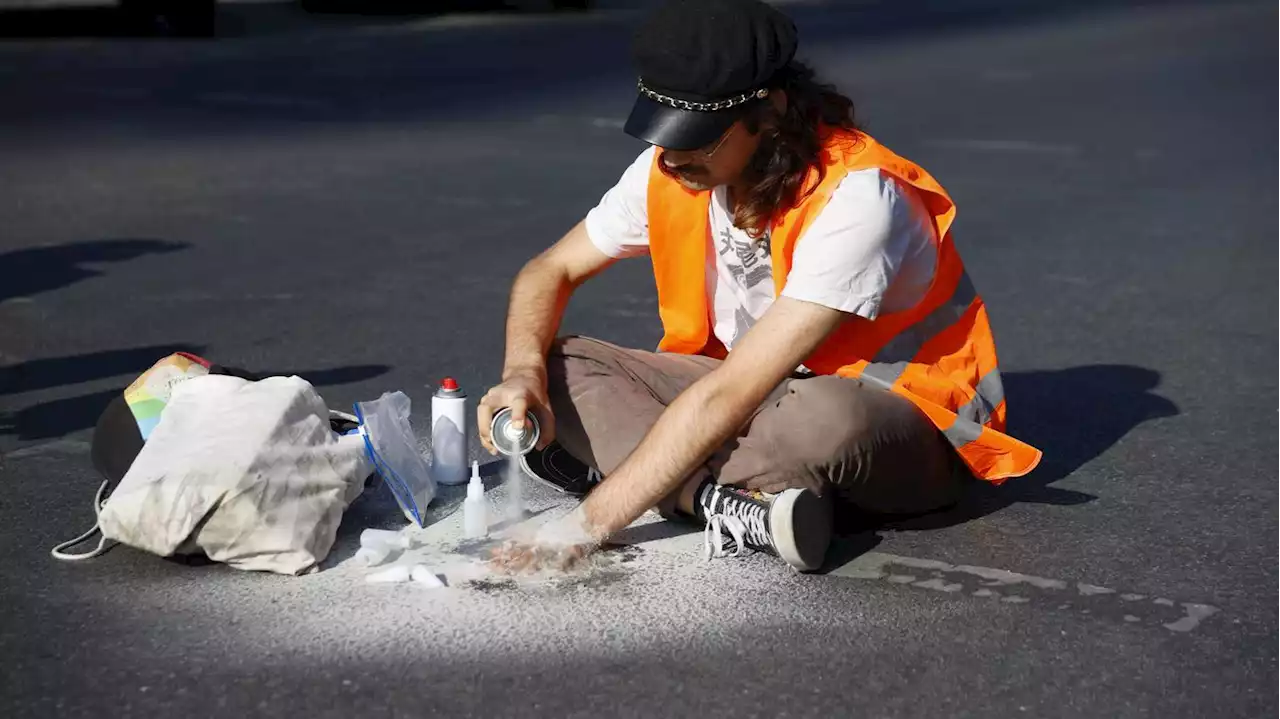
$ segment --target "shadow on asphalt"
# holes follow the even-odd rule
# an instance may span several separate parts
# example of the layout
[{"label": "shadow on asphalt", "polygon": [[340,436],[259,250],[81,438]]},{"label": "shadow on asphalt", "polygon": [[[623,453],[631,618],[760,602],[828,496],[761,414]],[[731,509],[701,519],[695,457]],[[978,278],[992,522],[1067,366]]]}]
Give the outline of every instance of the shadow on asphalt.
[{"label": "shadow on asphalt", "polygon": [[862,519],[879,528],[901,530],[933,529],[956,525],[997,512],[1017,502],[1066,506],[1086,504],[1096,499],[1095,495],[1050,486],[1108,450],[1137,426],[1149,420],[1179,415],[1179,408],[1171,401],[1155,393],[1161,375],[1154,370],[1128,365],[1093,365],[1053,371],[1004,373],[1003,377],[1006,394],[1010,399],[1010,433],[1044,451],[1042,462],[1029,476],[1011,479],[999,486],[979,482],[963,500],[947,511],[910,518],[884,517]]},{"label": "shadow on asphalt", "polygon": [[[215,37],[227,38],[274,35],[304,29],[355,29],[373,26],[387,26],[450,14],[575,14],[596,9],[637,9],[656,4],[656,0],[627,0],[601,3],[593,0],[562,0],[560,9],[552,9],[550,0],[299,0],[271,2],[236,3],[223,1],[216,10]],[[957,0],[942,3],[931,0],[915,0],[844,3],[833,0],[784,5],[782,9],[797,20],[808,39],[821,34],[821,16],[826,12],[856,13],[862,20],[859,34],[881,36],[906,32],[921,32],[1025,21],[1111,7],[1196,2],[1192,0]],[[165,22],[146,13],[121,11],[112,0],[102,0],[95,6],[0,9],[0,38],[23,39],[89,37],[114,38],[140,38],[167,34]]]},{"label": "shadow on asphalt", "polygon": [[663,520],[639,525],[631,525],[618,532],[611,538],[610,542],[615,544],[636,545],[678,537],[697,532],[703,531],[692,522],[686,521]]},{"label": "shadow on asphalt", "polygon": [[69,37],[130,37],[146,35],[146,29],[127,18],[124,13],[104,2],[103,6],[87,7],[52,7],[9,9],[0,11],[0,38],[15,39]]},{"label": "shadow on asphalt", "polygon": [[205,349],[202,345],[180,344],[163,344],[121,349],[106,350],[76,355],[37,359],[11,365],[0,367],[0,395],[35,391],[111,378],[123,375],[138,375],[158,359],[173,353],[183,351],[199,355]]},{"label": "shadow on asphalt", "polygon": [[165,240],[136,238],[115,238],[57,245],[30,247],[0,253],[0,301],[17,297],[26,297],[65,287],[80,281],[101,275],[102,271],[87,265],[122,262],[150,254],[165,253],[184,249],[186,245]]},{"label": "shadow on asphalt", "polygon": [[13,412],[0,413],[0,435],[16,435],[19,440],[47,440],[59,438],[71,433],[94,426],[99,416],[111,401],[120,394],[123,388],[119,388],[42,402],[21,408]]},{"label": "shadow on asphalt", "polygon": [[[266,36],[311,29],[350,29],[374,26],[387,26],[454,13],[485,14],[513,13],[530,14],[536,10],[516,8],[516,3],[499,0],[284,0],[279,2],[221,3],[216,10],[213,34],[219,38]],[[17,39],[99,38],[152,38],[177,34],[161,18],[147,13],[125,11],[110,0],[102,0],[96,5],[10,9],[0,10],[0,38]]]},{"label": "shadow on asphalt", "polygon": [[[157,345],[120,350],[113,350],[60,357],[31,360],[0,368],[0,395],[30,392],[118,377],[124,380],[118,387],[82,395],[35,402],[12,411],[0,413],[0,435],[15,435],[22,441],[55,439],[77,431],[93,427],[109,402],[119,396],[127,384],[158,360],[178,350],[202,355],[204,347],[200,345]],[[370,364],[316,369],[281,369],[254,372],[257,377],[297,375],[317,387],[329,387],[359,382],[384,375],[392,369],[389,365]],[[230,373],[245,376],[237,370]],[[216,363],[216,357],[207,357]]]},{"label": "shadow on asphalt", "polygon": [[869,530],[855,531],[847,530],[843,533],[839,533],[833,540],[827,553],[822,567],[814,573],[819,574],[827,574],[834,570],[844,566],[858,557],[874,549],[883,541],[879,534]]}]

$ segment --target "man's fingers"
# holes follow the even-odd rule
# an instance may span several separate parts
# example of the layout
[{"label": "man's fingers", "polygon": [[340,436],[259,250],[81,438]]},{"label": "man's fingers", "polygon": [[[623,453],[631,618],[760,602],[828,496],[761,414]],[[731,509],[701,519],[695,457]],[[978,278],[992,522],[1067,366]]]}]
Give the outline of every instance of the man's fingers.
[{"label": "man's fingers", "polygon": [[566,551],[561,553],[557,559],[556,566],[559,572],[569,572],[577,562],[577,558],[572,551]]},{"label": "man's fingers", "polygon": [[555,417],[549,405],[543,404],[534,411],[537,416],[540,423],[540,430],[537,448],[541,450],[546,448],[555,438]]},{"label": "man's fingers", "polygon": [[518,395],[512,399],[510,403],[511,415],[511,425],[513,429],[520,431],[524,429],[525,421],[525,417],[529,406],[528,398],[522,395]]},{"label": "man's fingers", "polygon": [[579,546],[567,547],[551,547],[522,544],[512,541],[492,550],[489,565],[496,572],[508,575],[533,574],[545,570],[564,572],[571,572],[581,565],[588,551],[586,547]]},{"label": "man's fingers", "polygon": [[534,562],[534,553],[532,549],[528,547],[522,547],[514,553],[511,560],[508,565],[509,570],[514,573],[525,573]]},{"label": "man's fingers", "polygon": [[489,402],[490,395],[486,394],[479,403],[477,409],[477,421],[479,438],[483,447],[492,454],[495,453],[492,443],[490,429],[494,411]]},{"label": "man's fingers", "polygon": [[510,574],[513,561],[517,555],[517,551],[509,542],[492,550],[489,565],[496,571],[503,574]]}]

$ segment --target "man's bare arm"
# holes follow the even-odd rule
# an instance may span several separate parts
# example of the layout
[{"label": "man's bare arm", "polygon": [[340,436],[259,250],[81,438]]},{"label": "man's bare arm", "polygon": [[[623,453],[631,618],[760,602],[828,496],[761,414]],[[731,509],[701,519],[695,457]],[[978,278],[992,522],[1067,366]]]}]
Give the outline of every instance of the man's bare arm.
[{"label": "man's bare arm", "polygon": [[525,412],[532,409],[546,428],[540,443],[545,446],[554,436],[554,422],[546,396],[546,364],[548,352],[557,332],[570,296],[586,280],[602,271],[615,261],[595,247],[588,237],[584,222],[580,222],[557,243],[527,263],[517,275],[511,289],[506,330],[506,346],[501,384],[491,390],[479,404],[477,414],[481,442],[492,451],[491,439],[488,435],[489,425],[496,410],[509,406],[513,412],[513,425],[522,423]]},{"label": "man's bare arm", "polygon": [[503,379],[515,372],[545,373],[547,354],[557,332],[566,306],[573,291],[585,281],[609,266],[615,261],[596,248],[587,235],[584,222],[579,222],[562,239],[527,263],[514,279],[510,296],[506,329],[506,351],[504,360]]},{"label": "man's bare arm", "polygon": [[848,316],[834,309],[782,296],[735,346],[725,363],[690,386],[664,412],[629,458],[588,496],[581,507],[584,528],[597,542],[622,529],[674,490],[710,456],[713,451],[740,430],[757,406]]}]

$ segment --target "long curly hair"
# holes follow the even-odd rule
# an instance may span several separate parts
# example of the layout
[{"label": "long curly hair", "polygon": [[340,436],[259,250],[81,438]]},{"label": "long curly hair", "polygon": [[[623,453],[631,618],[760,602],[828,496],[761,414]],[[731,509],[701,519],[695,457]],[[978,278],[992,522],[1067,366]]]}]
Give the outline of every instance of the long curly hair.
[{"label": "long curly hair", "polygon": [[818,82],[812,69],[802,62],[794,61],[781,71],[771,87],[785,92],[787,103],[785,111],[779,114],[767,97],[763,99],[743,118],[748,131],[763,133],[759,147],[743,172],[743,185],[750,188],[735,199],[734,224],[756,239],[764,234],[775,217],[793,207],[816,188],[816,184],[802,192],[804,182],[812,167],[818,169],[819,182],[825,173],[821,160],[822,130],[839,129],[857,132],[854,102],[831,85]]}]

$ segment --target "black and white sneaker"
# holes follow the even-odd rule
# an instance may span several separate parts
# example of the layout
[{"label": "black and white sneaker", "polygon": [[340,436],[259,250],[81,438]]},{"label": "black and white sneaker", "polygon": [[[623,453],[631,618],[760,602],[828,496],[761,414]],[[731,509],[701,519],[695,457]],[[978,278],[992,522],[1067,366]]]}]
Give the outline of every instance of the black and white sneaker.
[{"label": "black and white sneaker", "polygon": [[829,501],[807,490],[792,488],[775,495],[715,484],[708,482],[699,492],[698,502],[705,516],[704,551],[707,559],[740,555],[743,546],[778,556],[799,571],[812,571],[822,567],[832,536],[832,513]]},{"label": "black and white sneaker", "polygon": [[554,440],[543,450],[535,449],[520,457],[521,468],[527,475],[544,483],[561,492],[578,497],[584,496],[602,480],[602,475],[598,470],[583,463],[574,457]]}]

